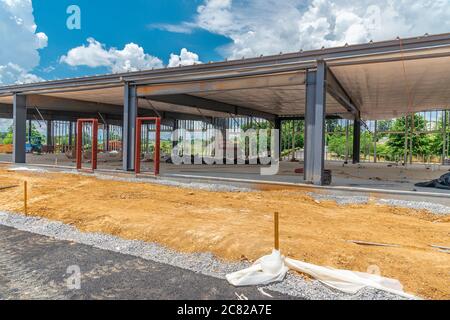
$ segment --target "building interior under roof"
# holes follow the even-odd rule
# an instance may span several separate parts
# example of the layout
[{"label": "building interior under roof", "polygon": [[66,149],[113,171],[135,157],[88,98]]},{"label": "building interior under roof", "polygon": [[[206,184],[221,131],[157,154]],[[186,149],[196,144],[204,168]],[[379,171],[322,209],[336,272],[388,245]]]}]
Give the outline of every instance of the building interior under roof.
[{"label": "building interior under roof", "polygon": [[[104,153],[99,159],[99,169],[133,172],[134,168],[136,117],[158,117],[162,119],[162,138],[170,148],[170,131],[182,128],[200,132],[212,128],[237,131],[257,125],[279,129],[280,145],[278,156],[283,160],[280,172],[273,177],[259,177],[259,165],[236,165],[226,166],[188,165],[176,167],[163,159],[161,174],[184,176],[235,178],[324,185],[327,168],[334,172],[333,185],[352,186],[354,175],[362,177],[359,186],[385,188],[391,174],[368,173],[374,168],[398,171],[388,188],[411,190],[412,183],[448,171],[450,90],[450,33],[309,51],[183,67],[115,74],[0,87],[0,118],[12,119],[13,139],[10,149],[0,149],[0,160],[7,162],[75,167],[73,157],[77,132],[75,124],[78,119],[95,117],[100,123],[100,151]],[[375,135],[375,150],[377,141],[376,135],[381,121],[410,117],[423,112],[440,112],[436,122],[441,123],[429,132],[442,134],[442,153],[440,158],[414,157],[410,145],[421,132],[415,131],[413,119],[403,134],[405,142],[405,156],[395,160],[377,158],[376,150],[370,151],[369,161],[362,159],[361,136],[365,132]],[[330,156],[328,141],[330,121],[343,127],[339,134],[346,136],[346,157]],[[44,132],[43,149],[37,153],[30,149],[33,125]],[[155,138],[153,123],[148,123],[144,133],[145,152],[150,154]],[[150,155],[142,160],[151,167]],[[429,169],[434,163],[438,168]]]}]

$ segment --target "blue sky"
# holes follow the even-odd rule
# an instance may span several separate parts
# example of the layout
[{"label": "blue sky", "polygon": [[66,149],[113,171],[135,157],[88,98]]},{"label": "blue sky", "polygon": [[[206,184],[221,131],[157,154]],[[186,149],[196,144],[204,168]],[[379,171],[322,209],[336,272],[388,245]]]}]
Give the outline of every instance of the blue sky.
[{"label": "blue sky", "polygon": [[[184,65],[229,59],[235,59],[326,47],[330,47],[403,37],[450,32],[450,0],[239,0],[129,0],[125,1],[87,0],[0,0],[0,85],[48,80],[53,79]],[[69,30],[65,24],[69,16],[66,11],[70,5],[77,5],[81,11],[81,30]]]},{"label": "blue sky", "polygon": [[[49,38],[47,47],[40,50],[41,62],[39,67],[35,69],[34,73],[43,78],[63,78],[75,76],[110,72],[107,67],[92,68],[83,66],[74,67],[59,63],[59,59],[70,49],[85,43],[87,38],[92,37],[109,47],[123,48],[127,43],[133,42],[144,48],[145,52],[161,58],[167,64],[170,54],[179,52],[181,48],[187,48],[192,51],[202,53],[201,58],[206,61],[223,59],[215,49],[231,41],[224,36],[213,34],[204,30],[198,30],[190,34],[174,33],[150,27],[155,24],[174,24],[191,19],[201,1],[191,0],[172,0],[156,1],[140,0],[128,1],[86,0],[80,1],[66,0],[50,1],[33,1],[35,21],[38,27],[37,31],[44,32]],[[77,4],[81,10],[81,30],[69,30],[66,26],[66,21],[69,16],[66,12],[67,6]],[[54,70],[48,73],[49,67]]]}]

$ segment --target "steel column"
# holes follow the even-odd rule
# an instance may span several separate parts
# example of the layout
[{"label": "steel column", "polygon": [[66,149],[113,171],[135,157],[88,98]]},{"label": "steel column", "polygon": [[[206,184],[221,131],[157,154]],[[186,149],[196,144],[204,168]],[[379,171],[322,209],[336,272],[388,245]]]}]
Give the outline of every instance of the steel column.
[{"label": "steel column", "polygon": [[109,123],[105,123],[104,125],[106,130],[106,146],[105,151],[110,151],[110,127]]},{"label": "steel column", "polygon": [[69,131],[68,136],[69,148],[71,149],[73,145],[73,123],[71,120],[69,123]]},{"label": "steel column", "polygon": [[278,130],[279,146],[277,151],[278,153],[278,159],[281,159],[282,145],[281,147],[282,135],[282,119],[279,117],[277,117],[274,122],[274,126],[275,130]]},{"label": "steel column", "polygon": [[346,146],[345,162],[343,163],[348,164],[349,160],[350,147],[349,146],[349,129],[350,125],[349,120],[346,120]]},{"label": "steel column", "polygon": [[30,120],[32,119],[28,120],[28,142],[31,146],[32,140],[32,120]]},{"label": "steel column", "polygon": [[305,154],[304,177],[306,182],[310,182],[316,185],[322,185],[324,176],[324,161],[325,139],[325,123],[326,101],[326,65],[324,61],[317,61],[317,71],[308,71],[307,75],[306,92],[306,104],[305,127]]},{"label": "steel column", "polygon": [[379,121],[375,120],[374,139],[374,163],[377,163],[377,151],[378,129],[378,122]]},{"label": "steel column", "polygon": [[14,94],[13,101],[13,160],[12,158],[13,163],[26,163],[26,117],[27,113],[26,108],[26,96]]},{"label": "steel column", "polygon": [[447,135],[448,137],[447,130],[447,125],[448,119],[447,114],[447,110],[444,110],[443,115],[443,145],[442,164],[444,165],[446,164],[446,160],[448,152],[447,151],[448,146]]},{"label": "steel column", "polygon": [[359,118],[355,118],[353,127],[353,164],[361,163],[360,162],[360,155],[361,151],[360,146],[361,126],[361,122]]},{"label": "steel column", "polygon": [[124,98],[123,131],[122,151],[123,153],[123,171],[133,171],[135,168],[134,158],[135,152],[135,129],[137,114],[138,104],[137,95],[137,91],[136,87],[126,83],[124,87]]},{"label": "steel column", "polygon": [[52,122],[53,121],[49,120],[47,122],[47,134],[46,141],[47,147],[54,145],[52,143],[53,138],[52,135]]}]

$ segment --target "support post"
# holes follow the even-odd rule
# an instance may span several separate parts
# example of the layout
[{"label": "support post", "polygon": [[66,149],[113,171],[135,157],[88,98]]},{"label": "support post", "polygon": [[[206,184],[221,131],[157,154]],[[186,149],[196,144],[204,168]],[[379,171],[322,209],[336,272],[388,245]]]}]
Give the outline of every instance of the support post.
[{"label": "support post", "polygon": [[69,123],[69,124],[68,143],[69,141],[69,149],[72,150],[73,142],[73,123],[71,120]]},{"label": "support post", "polygon": [[349,155],[350,151],[349,142],[349,131],[350,121],[348,120],[346,120],[346,146],[345,151],[346,149],[345,158],[345,162],[343,162],[347,165],[349,161]]},{"label": "support post", "polygon": [[280,250],[279,233],[279,214],[280,213],[276,212],[274,214],[274,249],[278,251]]},{"label": "support post", "polygon": [[26,96],[14,94],[13,103],[13,160],[12,158],[13,163],[26,163],[26,117],[27,113],[26,108]]},{"label": "support post", "polygon": [[106,147],[105,149],[108,153],[110,150],[110,127],[109,123],[105,123],[104,126],[105,124],[106,132]]},{"label": "support post", "polygon": [[124,87],[124,102],[123,125],[123,140],[122,144],[123,160],[123,171],[133,171],[135,168],[134,158],[135,152],[135,129],[137,114],[137,106],[138,102],[137,95],[137,88],[133,86],[128,83],[126,83]]},{"label": "support post", "polygon": [[46,141],[47,147],[48,147],[52,146],[52,142],[53,138],[52,137],[52,122],[51,120],[47,120],[47,134]]},{"label": "support post", "polygon": [[76,168],[79,170],[81,170],[82,166],[82,151],[83,145],[82,141],[83,133],[83,122],[79,121],[77,122],[76,139]]},{"label": "support post", "polygon": [[357,164],[360,163],[360,155],[361,151],[360,147],[361,127],[361,121],[359,118],[355,118],[354,122],[353,135],[353,164]]},{"label": "support post", "polygon": [[[176,119],[174,119],[173,130],[174,132],[178,130],[178,120]],[[178,143],[178,142],[173,140],[172,143],[172,149],[175,149]]]},{"label": "support post", "polygon": [[411,166],[413,162],[413,143],[415,127],[415,115],[416,114],[412,113],[411,118],[410,136],[409,145],[409,162]]},{"label": "support post", "polygon": [[409,123],[408,115],[406,115],[405,118],[405,132],[404,149],[404,161],[403,165],[406,167],[407,167],[408,159],[408,137],[409,133],[408,128],[408,121]]},{"label": "support post", "polygon": [[324,177],[324,161],[325,139],[325,123],[326,101],[326,65],[324,61],[317,61],[317,71],[312,71],[308,70],[307,74],[306,93],[305,137],[305,154],[304,177],[306,182],[310,182],[316,185],[322,185]]},{"label": "support post", "polygon": [[442,165],[444,165],[446,164],[447,152],[448,145],[447,136],[447,124],[448,120],[447,116],[447,112],[448,111],[444,110],[443,115],[443,148],[442,161]]},{"label": "support post", "polygon": [[378,132],[378,121],[375,120],[374,139],[374,163],[377,163],[377,148]]},{"label": "support post", "polygon": [[281,155],[282,149],[281,143],[282,139],[282,122],[281,118],[277,117],[274,122],[274,126],[275,130],[278,130],[279,142],[279,147],[277,151],[278,153],[278,159],[282,160],[281,159]]},{"label": "support post", "polygon": [[32,142],[32,121],[30,118],[28,121],[28,142],[31,146]]}]

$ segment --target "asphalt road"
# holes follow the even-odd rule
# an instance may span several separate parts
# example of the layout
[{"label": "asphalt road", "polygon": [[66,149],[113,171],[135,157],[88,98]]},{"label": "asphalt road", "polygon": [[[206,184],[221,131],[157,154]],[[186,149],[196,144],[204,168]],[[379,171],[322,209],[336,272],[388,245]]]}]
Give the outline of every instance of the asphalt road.
[{"label": "asphalt road", "polygon": [[[0,299],[105,299],[109,300],[122,299],[164,299],[187,300],[197,299],[204,300],[220,299],[227,300],[238,300],[236,294],[242,294],[249,299],[272,299],[259,292],[255,287],[239,288],[232,287],[224,280],[218,279],[175,267],[131,256],[95,248],[85,245],[51,238],[2,226],[0,226]],[[275,292],[266,291],[276,299],[293,299]]]}]

